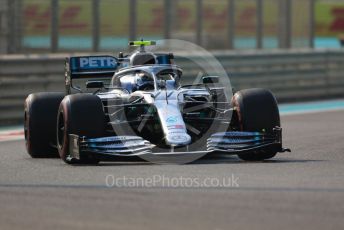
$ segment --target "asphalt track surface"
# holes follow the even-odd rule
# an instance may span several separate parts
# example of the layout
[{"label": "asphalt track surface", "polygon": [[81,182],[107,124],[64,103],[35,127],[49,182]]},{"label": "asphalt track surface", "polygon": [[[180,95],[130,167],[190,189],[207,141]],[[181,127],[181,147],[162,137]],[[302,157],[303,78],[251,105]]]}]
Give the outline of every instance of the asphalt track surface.
[{"label": "asphalt track surface", "polygon": [[[187,165],[155,165],[143,162],[125,162],[105,163],[98,166],[68,166],[58,159],[31,159],[24,150],[24,141],[0,142],[0,229],[167,229],[292,229],[343,229],[344,225],[344,111],[333,111],[282,116],[282,125],[284,129],[284,145],[292,149],[292,153],[284,153],[269,161],[248,163],[239,160],[235,157],[218,157],[202,159]],[[166,186],[167,181],[155,184],[151,187],[142,188],[134,187],[106,187],[106,178],[151,179],[158,176],[168,178],[171,186],[173,178],[190,178],[199,182],[211,178],[234,178],[235,183],[228,187],[203,188],[196,185],[171,187]]]}]

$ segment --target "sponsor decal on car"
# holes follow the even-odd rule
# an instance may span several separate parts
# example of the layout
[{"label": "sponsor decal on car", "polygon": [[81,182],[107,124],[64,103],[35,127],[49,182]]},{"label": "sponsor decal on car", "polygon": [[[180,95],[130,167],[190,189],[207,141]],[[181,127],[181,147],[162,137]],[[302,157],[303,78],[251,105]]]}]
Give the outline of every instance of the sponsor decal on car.
[{"label": "sponsor decal on car", "polygon": [[183,129],[186,127],[183,125],[171,125],[166,127],[169,129]]},{"label": "sponsor decal on car", "polygon": [[171,116],[167,118],[166,121],[167,123],[172,124],[177,122],[178,121],[178,117],[174,116]]},{"label": "sponsor decal on car", "polygon": [[184,135],[175,135],[171,137],[172,140],[177,141],[186,141],[188,138]]},{"label": "sponsor decal on car", "polygon": [[82,68],[115,68],[117,64],[114,58],[110,57],[81,57],[79,60],[81,69]]},{"label": "sponsor decal on car", "polygon": [[111,71],[115,71],[118,67],[118,61],[115,57],[109,56],[86,56],[82,57],[72,57],[70,58],[70,62],[71,72],[72,74],[85,72],[102,70]]}]

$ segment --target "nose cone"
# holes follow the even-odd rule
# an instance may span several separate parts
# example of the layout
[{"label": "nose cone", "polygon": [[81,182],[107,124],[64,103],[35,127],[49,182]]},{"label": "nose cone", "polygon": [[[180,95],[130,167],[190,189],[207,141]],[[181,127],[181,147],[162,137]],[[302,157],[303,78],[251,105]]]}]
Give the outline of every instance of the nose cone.
[{"label": "nose cone", "polygon": [[174,132],[167,134],[165,140],[166,140],[166,144],[173,146],[183,146],[187,145],[191,143],[191,137],[186,133],[182,132],[178,133],[172,133]]}]

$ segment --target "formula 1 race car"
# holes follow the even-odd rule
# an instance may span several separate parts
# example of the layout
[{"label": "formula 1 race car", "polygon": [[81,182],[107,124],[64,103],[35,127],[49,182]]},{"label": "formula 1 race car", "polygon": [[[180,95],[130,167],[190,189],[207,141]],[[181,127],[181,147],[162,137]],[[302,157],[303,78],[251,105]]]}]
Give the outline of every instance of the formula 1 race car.
[{"label": "formula 1 race car", "polygon": [[[196,153],[202,154],[219,153],[238,155],[241,159],[249,161],[258,161],[272,158],[279,152],[291,151],[282,147],[282,132],[277,101],[270,91],[262,89],[250,89],[238,91],[230,98],[224,94],[225,87],[219,83],[219,76],[203,76],[201,84],[181,85],[182,69],[173,63],[174,55],[170,53],[153,53],[145,50],[145,46],[155,44],[150,41],[136,41],[129,44],[140,47],[138,51],[126,56],[120,53],[119,57],[101,56],[72,57],[65,60],[65,93],[46,92],[30,94],[25,101],[25,136],[27,152],[34,158],[59,156],[68,164],[97,163],[102,160],[110,160],[114,157],[186,155]],[[75,82],[86,79],[85,89],[81,89]]]}]

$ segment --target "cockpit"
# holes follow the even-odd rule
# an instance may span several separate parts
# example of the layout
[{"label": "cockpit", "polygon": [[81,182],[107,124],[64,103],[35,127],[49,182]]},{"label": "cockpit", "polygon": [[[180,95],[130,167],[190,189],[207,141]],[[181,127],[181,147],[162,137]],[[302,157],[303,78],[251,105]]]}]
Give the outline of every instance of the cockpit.
[{"label": "cockpit", "polygon": [[178,68],[174,68],[166,66],[159,67],[153,66],[147,66],[143,67],[136,67],[128,69],[122,73],[120,72],[114,76],[113,87],[124,88],[130,93],[137,91],[151,91],[163,89],[174,89],[179,86],[179,82],[182,72]]},{"label": "cockpit", "polygon": [[114,75],[112,83],[113,87],[124,89],[130,93],[137,91],[151,91],[165,89],[174,89],[179,87],[179,83],[182,73],[181,69],[173,64],[174,55],[170,53],[168,54],[147,52],[144,47],[150,45],[155,45],[155,42],[151,41],[142,41],[134,41],[129,43],[130,46],[138,46],[140,49],[128,57],[120,57],[121,64],[124,68]]}]

